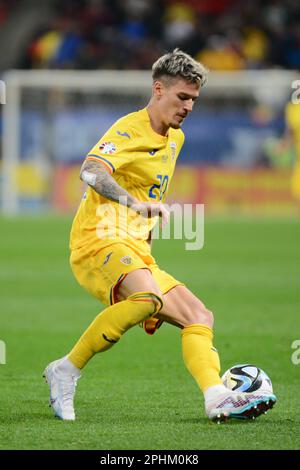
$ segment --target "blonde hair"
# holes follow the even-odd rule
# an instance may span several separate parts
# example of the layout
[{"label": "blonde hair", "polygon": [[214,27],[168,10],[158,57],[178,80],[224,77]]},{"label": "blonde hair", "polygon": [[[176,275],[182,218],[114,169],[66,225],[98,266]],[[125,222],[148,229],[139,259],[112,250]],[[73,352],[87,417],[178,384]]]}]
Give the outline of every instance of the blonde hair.
[{"label": "blonde hair", "polygon": [[207,80],[207,76],[208,70],[203,65],[192,58],[191,56],[177,48],[172,51],[160,57],[152,66],[152,78],[155,80],[165,77],[169,77],[174,78],[178,77],[192,83],[198,83],[201,87],[204,86]]}]

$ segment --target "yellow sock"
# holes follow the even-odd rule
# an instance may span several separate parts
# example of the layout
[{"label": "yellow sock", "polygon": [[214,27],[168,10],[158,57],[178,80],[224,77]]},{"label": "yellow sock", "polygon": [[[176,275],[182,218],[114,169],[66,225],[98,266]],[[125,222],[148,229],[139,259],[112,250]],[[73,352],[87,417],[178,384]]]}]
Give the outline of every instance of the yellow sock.
[{"label": "yellow sock", "polygon": [[184,361],[187,368],[196,381],[203,392],[210,387],[216,385],[223,384],[219,375],[220,371],[220,367],[219,356],[212,343],[213,335],[212,329],[205,325],[195,324],[182,329],[182,344]]},{"label": "yellow sock", "polygon": [[82,369],[86,364],[97,352],[101,352],[106,350],[113,346],[128,329],[152,316],[162,308],[162,300],[154,294],[145,292],[140,292],[130,296],[125,300],[111,306],[102,311],[94,320],[78,341],[68,356],[68,358],[77,368]]}]

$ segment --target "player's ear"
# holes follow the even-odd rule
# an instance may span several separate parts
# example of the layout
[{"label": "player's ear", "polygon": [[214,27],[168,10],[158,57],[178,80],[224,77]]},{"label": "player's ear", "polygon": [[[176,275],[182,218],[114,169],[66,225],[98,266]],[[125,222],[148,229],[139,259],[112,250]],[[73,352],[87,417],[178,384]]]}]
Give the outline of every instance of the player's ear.
[{"label": "player's ear", "polygon": [[163,83],[160,81],[156,80],[153,84],[153,91],[154,97],[155,95],[157,99],[160,99],[162,95],[164,86],[163,87]]}]

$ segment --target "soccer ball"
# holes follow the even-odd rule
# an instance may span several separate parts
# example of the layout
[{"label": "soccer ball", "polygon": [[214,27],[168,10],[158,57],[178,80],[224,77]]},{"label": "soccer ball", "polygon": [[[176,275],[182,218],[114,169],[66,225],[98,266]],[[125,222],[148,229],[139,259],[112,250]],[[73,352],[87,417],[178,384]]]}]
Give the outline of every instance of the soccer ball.
[{"label": "soccer ball", "polygon": [[223,382],[226,387],[234,391],[243,392],[253,392],[259,390],[268,392],[273,393],[272,383],[268,375],[261,369],[254,365],[250,364],[237,364],[232,367],[225,372],[222,377]]}]

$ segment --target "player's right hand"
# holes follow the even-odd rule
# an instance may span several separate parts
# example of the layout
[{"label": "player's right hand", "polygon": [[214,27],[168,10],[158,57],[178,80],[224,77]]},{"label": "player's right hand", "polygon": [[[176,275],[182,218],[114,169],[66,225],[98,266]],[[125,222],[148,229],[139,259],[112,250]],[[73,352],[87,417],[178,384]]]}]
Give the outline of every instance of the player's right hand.
[{"label": "player's right hand", "polygon": [[169,220],[169,212],[165,206],[161,203],[157,202],[158,203],[144,202],[136,202],[131,205],[130,208],[135,211],[142,215],[144,217],[153,217],[157,216],[161,217],[163,226],[167,224]]}]

